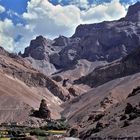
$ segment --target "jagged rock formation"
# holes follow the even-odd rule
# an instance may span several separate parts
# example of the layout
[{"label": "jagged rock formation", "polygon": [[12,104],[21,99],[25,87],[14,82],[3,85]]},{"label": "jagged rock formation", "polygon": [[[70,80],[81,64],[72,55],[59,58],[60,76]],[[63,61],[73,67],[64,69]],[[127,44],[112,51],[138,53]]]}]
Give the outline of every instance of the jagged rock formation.
[{"label": "jagged rock formation", "polygon": [[[27,57],[31,56],[33,58],[37,60],[42,60],[46,59],[46,60],[48,59],[47,56],[48,58],[47,54],[48,56],[47,52],[48,54],[50,50],[51,51],[51,49],[49,49],[49,46],[48,48],[46,46],[47,46],[51,45],[49,44],[51,43],[42,36],[38,36],[37,38],[36,36],[36,39],[31,41],[30,46],[30,47],[25,48],[25,54],[24,52],[23,57]],[[48,50],[45,49],[47,48],[48,49]]]},{"label": "jagged rock formation", "polygon": [[128,12],[125,18],[125,20],[128,20],[129,22],[129,20],[133,22],[137,22],[137,24],[140,20],[140,10],[139,12],[140,6],[140,2],[137,2],[137,3],[129,7]]},{"label": "jagged rock formation", "polygon": [[79,25],[76,30],[75,35],[74,33],[73,38],[78,37],[81,39],[79,49],[81,48],[80,53],[82,57],[93,61],[96,60],[103,60],[112,61],[124,56],[129,53],[140,44],[140,31],[139,33],[140,27],[139,21],[140,17],[140,10],[139,6],[140,4],[139,2],[129,8],[126,17],[121,19],[117,21],[105,22],[95,24]]},{"label": "jagged rock formation", "polygon": [[38,112],[40,117],[46,119],[51,119],[51,112],[48,107],[47,104],[46,100],[42,99],[41,102],[39,109],[39,111]]},{"label": "jagged rock formation", "polygon": [[122,60],[114,62],[108,65],[101,67],[97,68],[92,72],[88,75],[80,78],[81,79],[75,80],[75,84],[82,84],[80,83],[86,84],[92,87],[95,87],[105,83],[111,80],[122,77],[139,72],[140,72],[140,65],[139,60],[140,52],[140,48],[137,48],[131,53],[127,56],[122,59]]},{"label": "jagged rock formation", "polygon": [[[137,3],[129,7],[127,15],[119,20],[113,21],[107,21],[99,23],[93,24],[79,25],[76,30],[73,36],[69,38],[63,36],[59,36],[59,37],[53,40],[48,40],[41,36],[39,36],[35,39],[31,41],[30,45],[26,48],[24,53],[25,54],[21,55],[30,61],[34,67],[38,69],[45,74],[48,75],[59,73],[68,77],[67,75],[68,69],[72,76],[78,78],[89,73],[91,69],[93,69],[98,66],[103,65],[103,63],[96,66],[94,66],[94,62],[104,61],[111,62],[127,55],[140,45],[140,20],[139,22],[140,16],[140,2]],[[77,77],[74,75],[78,75]]]},{"label": "jagged rock formation", "polygon": [[65,46],[69,43],[69,39],[67,37],[63,36],[59,36],[58,38],[54,39],[54,43],[51,45],[56,46]]}]

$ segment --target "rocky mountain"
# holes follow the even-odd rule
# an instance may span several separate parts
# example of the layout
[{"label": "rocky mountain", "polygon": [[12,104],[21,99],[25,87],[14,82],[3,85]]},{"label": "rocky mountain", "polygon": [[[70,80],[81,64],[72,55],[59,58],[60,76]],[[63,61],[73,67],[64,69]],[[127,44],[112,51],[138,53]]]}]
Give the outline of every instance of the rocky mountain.
[{"label": "rocky mountain", "polygon": [[109,64],[101,67],[99,67],[94,70],[89,74],[80,78],[80,79],[74,81],[75,84],[82,84],[80,83],[86,84],[92,87],[96,87],[107,82],[117,78],[119,78],[133,74],[140,72],[140,65],[139,61],[140,53],[140,49],[139,47],[133,51],[128,55],[122,59]]},{"label": "rocky mountain", "polygon": [[[113,21],[105,21],[100,23],[80,25],[77,27],[75,32],[73,36],[69,38],[63,36],[59,36],[59,37],[53,40],[46,39],[42,36],[39,36],[35,39],[31,41],[30,45],[26,48],[24,53],[22,56],[27,59],[31,62],[33,66],[41,71],[45,74],[49,75],[61,72],[63,71],[63,75],[67,70],[71,70],[73,75],[74,71],[77,67],[79,72],[79,65],[81,70],[82,69],[86,70],[76,78],[85,75],[89,73],[92,65],[92,70],[97,66],[104,65],[104,63],[111,62],[121,58],[132,52],[133,49],[139,47],[140,43],[140,2],[137,3],[129,7],[127,15],[119,20]],[[94,66],[94,62],[98,62],[102,62]]]},{"label": "rocky mountain", "polygon": [[123,18],[119,20],[115,21],[105,21],[101,23],[94,24],[80,25],[77,28],[74,35],[73,34],[72,38],[78,37],[82,40],[80,40],[80,45],[81,49],[80,52],[81,56],[87,59],[92,61],[99,60],[106,60],[110,62],[111,61],[115,60],[128,54],[135,48],[139,46],[140,42],[140,7],[140,2],[137,2],[137,3],[129,7],[127,15]]},{"label": "rocky mountain", "polygon": [[57,119],[64,116],[68,121],[71,126],[77,125],[75,131],[76,133],[81,139],[86,140],[94,138],[99,136],[103,138],[108,137],[121,137],[125,135],[130,136],[139,136],[140,104],[139,97],[140,87],[140,64],[139,60],[140,56],[140,1],[129,7],[127,15],[125,17],[115,21],[106,21],[99,23],[93,24],[79,25],[72,37],[59,36],[59,37],[53,40],[47,39],[41,35],[32,40],[29,45],[25,50],[23,54],[19,53],[19,55],[9,53],[0,47],[0,122],[18,122],[32,126],[40,126],[44,124],[47,119]]}]

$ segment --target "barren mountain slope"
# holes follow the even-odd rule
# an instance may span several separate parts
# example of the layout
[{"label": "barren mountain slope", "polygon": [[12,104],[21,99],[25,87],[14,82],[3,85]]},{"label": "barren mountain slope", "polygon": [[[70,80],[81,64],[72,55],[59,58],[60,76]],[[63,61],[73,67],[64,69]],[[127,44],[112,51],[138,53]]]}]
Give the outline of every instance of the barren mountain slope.
[{"label": "barren mountain slope", "polygon": [[60,110],[61,112],[60,104],[68,99],[69,93],[60,85],[36,70],[32,68],[30,64],[22,58],[14,54],[11,54],[7,52],[2,48],[0,48],[0,101],[1,99],[0,106],[0,122],[9,121],[24,121],[28,120],[27,117],[29,117],[29,112],[30,112],[32,108],[37,109],[39,106],[42,98],[46,99],[47,102],[49,107],[52,112],[52,118],[60,118]]},{"label": "barren mountain slope", "polygon": [[[128,100],[126,99],[128,96],[133,90],[135,88],[140,85],[140,73],[137,74],[121,78],[119,78],[100,86],[74,99],[68,103],[65,104],[65,110],[63,111],[63,115],[67,117],[71,125],[77,124],[76,125],[80,126],[80,130],[82,137],[87,134],[88,136],[88,130],[91,130],[91,132],[95,132],[91,129],[95,128],[96,125],[102,117],[105,118],[106,122],[108,123],[113,120],[116,116],[113,114],[119,114],[120,111],[123,115],[122,107],[124,109]],[[118,135],[122,133],[120,127],[116,129],[114,128],[120,123],[116,122],[116,124],[111,122],[110,126],[114,125],[116,126],[111,129],[111,127],[109,131],[114,131],[118,132],[118,134]],[[140,98],[135,99],[134,97],[132,101],[132,103],[139,104],[139,100]],[[139,125],[133,129],[136,133],[138,131],[136,131],[139,127]],[[113,133],[103,133],[103,136],[106,136]],[[133,130],[131,129],[126,133],[122,134],[126,134]],[[94,123],[95,116],[97,116],[96,120]],[[97,115],[101,115],[101,118]],[[117,134],[114,134],[115,137]],[[117,106],[121,106],[121,108],[119,107]],[[104,117],[104,113],[106,114]],[[130,126],[133,127],[135,126]],[[99,135],[100,137],[100,132]]]}]

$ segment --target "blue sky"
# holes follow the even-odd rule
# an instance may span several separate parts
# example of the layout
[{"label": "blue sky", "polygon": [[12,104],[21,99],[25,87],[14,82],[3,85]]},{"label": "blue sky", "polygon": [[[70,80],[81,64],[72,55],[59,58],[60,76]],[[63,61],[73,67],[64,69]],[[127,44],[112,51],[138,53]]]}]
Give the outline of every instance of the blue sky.
[{"label": "blue sky", "polygon": [[6,8],[6,10],[10,10],[10,9],[20,14],[24,12],[25,12],[27,5],[28,0],[1,0],[0,3],[0,4]]},{"label": "blue sky", "polygon": [[54,38],[60,35],[71,36],[74,32],[76,27],[80,24],[90,23],[101,22],[105,20],[113,20],[118,19],[126,15],[127,9],[128,6],[140,0],[0,0],[0,45],[10,51],[16,51],[23,50],[29,43],[31,39],[38,35],[43,35],[48,38]]},{"label": "blue sky", "polygon": [[[19,22],[23,22],[22,19],[15,15],[14,16],[14,12],[20,15],[24,13],[25,11],[26,13],[27,6],[27,2],[31,0],[0,0],[0,5],[1,5],[6,8],[4,9],[6,10],[5,12],[0,14],[0,18],[2,19],[7,18],[12,18],[12,19],[15,23]],[[64,6],[72,4],[81,3],[79,2],[83,0],[49,0],[49,2],[55,5],[61,4],[60,5]],[[98,4],[107,3],[111,2],[111,0],[87,0],[87,1],[89,5],[89,6],[94,4]],[[125,5],[126,4],[130,4],[134,3],[138,1],[140,1],[140,0],[120,0],[121,3]],[[10,15],[6,12],[8,11],[9,11],[13,12],[11,14],[13,15],[8,16]],[[78,5],[77,5],[77,6],[81,7]]]}]

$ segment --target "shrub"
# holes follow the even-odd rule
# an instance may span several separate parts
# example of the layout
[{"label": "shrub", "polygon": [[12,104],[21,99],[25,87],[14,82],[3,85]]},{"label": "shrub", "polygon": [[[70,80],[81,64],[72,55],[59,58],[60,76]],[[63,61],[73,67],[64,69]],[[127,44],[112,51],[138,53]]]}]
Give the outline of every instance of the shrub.
[{"label": "shrub", "polygon": [[127,119],[126,115],[122,115],[120,119],[120,121]]},{"label": "shrub", "polygon": [[31,131],[30,134],[32,136],[47,136],[46,132],[43,130],[39,129],[35,129]]},{"label": "shrub", "polygon": [[129,122],[130,121],[124,121],[124,123],[122,127],[126,127],[130,125]]},{"label": "shrub", "polygon": [[62,121],[58,120],[60,121],[54,121],[50,122],[49,121],[47,125],[43,127],[43,129],[48,130],[67,130],[69,128],[69,124],[68,126],[67,122]]}]

